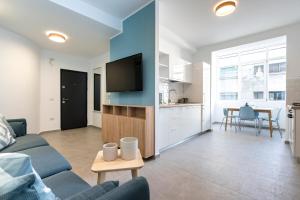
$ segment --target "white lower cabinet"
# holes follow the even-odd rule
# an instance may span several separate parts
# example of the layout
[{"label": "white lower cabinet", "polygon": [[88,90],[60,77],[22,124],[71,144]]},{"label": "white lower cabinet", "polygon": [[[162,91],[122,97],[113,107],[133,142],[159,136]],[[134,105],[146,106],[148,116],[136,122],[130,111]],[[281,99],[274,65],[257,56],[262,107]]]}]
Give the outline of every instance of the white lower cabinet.
[{"label": "white lower cabinet", "polygon": [[166,124],[171,124],[171,119],[165,116],[169,116],[170,115],[170,111],[169,109],[161,110],[160,108],[159,115],[159,125],[158,130],[159,134],[157,135],[159,139],[158,141],[159,143],[159,148],[163,146],[167,146],[171,144],[170,138],[171,130],[169,126]]},{"label": "white lower cabinet", "polygon": [[158,135],[159,139],[159,150],[163,149],[173,144],[180,142],[193,135],[197,134],[201,132],[201,105],[194,105],[192,106],[182,106],[174,107],[160,108],[159,113]]}]

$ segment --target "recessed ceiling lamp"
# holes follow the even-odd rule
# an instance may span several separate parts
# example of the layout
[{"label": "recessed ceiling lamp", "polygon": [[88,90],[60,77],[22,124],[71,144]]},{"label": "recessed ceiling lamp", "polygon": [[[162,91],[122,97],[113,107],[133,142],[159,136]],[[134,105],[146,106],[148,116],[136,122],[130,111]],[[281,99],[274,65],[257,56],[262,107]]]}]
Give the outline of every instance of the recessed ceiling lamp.
[{"label": "recessed ceiling lamp", "polygon": [[54,42],[60,43],[64,43],[68,38],[65,34],[55,31],[47,31],[46,34],[49,39]]},{"label": "recessed ceiling lamp", "polygon": [[226,16],[232,13],[236,10],[237,2],[236,0],[224,0],[226,1],[222,1],[216,4],[216,6],[214,8],[215,14],[218,16]]}]

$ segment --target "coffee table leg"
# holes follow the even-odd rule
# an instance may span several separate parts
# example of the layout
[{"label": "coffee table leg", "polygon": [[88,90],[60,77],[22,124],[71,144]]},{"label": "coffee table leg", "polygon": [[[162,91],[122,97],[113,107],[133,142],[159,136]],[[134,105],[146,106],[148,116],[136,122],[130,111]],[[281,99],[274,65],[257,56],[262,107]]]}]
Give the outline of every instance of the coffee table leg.
[{"label": "coffee table leg", "polygon": [[132,178],[138,177],[138,169],[133,169],[131,170],[132,176]]},{"label": "coffee table leg", "polygon": [[100,184],[104,182],[105,178],[105,172],[98,172],[97,184]]}]

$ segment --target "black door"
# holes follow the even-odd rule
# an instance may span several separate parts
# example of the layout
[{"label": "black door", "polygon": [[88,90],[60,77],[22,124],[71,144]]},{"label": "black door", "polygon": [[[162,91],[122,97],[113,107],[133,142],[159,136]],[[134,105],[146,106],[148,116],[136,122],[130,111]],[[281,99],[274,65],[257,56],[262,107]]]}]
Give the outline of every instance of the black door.
[{"label": "black door", "polygon": [[61,129],[64,130],[77,128],[86,127],[87,125],[87,73],[61,69]]}]

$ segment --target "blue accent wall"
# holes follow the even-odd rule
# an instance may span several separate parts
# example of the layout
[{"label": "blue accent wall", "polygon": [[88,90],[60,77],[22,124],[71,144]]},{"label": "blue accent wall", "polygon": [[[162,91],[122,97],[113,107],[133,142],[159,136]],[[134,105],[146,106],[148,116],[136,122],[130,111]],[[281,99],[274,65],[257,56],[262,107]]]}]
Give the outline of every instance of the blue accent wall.
[{"label": "blue accent wall", "polygon": [[110,103],[113,104],[140,105],[155,105],[155,1],[154,1],[147,6],[128,18],[123,22],[123,32],[119,35],[115,37],[110,40],[110,61],[112,61],[129,56],[134,54],[141,53],[143,54],[143,91],[137,92],[128,92],[110,93]]}]

